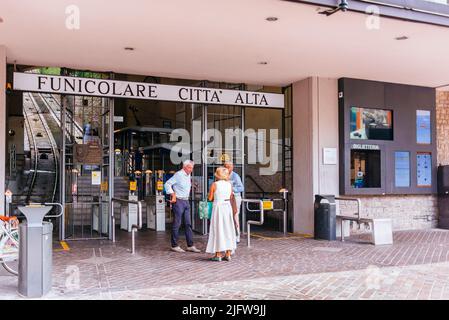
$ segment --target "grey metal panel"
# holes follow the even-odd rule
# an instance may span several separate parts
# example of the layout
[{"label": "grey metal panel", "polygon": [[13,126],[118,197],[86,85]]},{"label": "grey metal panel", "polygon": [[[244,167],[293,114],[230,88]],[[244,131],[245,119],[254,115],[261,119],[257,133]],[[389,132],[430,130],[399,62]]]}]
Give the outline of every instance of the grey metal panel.
[{"label": "grey metal panel", "polygon": [[[380,10],[380,16],[403,20],[435,25],[449,27],[449,6],[441,4],[417,0],[386,0],[377,2],[375,1],[363,1],[347,0],[349,7],[348,11],[357,12],[366,15],[367,7],[374,5],[378,6]],[[314,0],[310,1],[306,0],[283,0],[286,1],[307,4],[317,6],[322,6],[334,8],[337,6],[338,0]]]},{"label": "grey metal panel", "polygon": [[[339,101],[339,107],[340,117],[339,122],[340,146],[340,193],[348,195],[373,194],[434,194],[437,189],[436,170],[437,162],[436,139],[436,122],[435,89],[426,87],[414,86],[355,79],[341,78],[339,82],[339,92],[344,92]],[[379,140],[350,140],[350,118],[350,110],[351,106],[359,106],[393,110],[393,141]],[[350,146],[354,143],[379,145],[381,152],[382,187],[373,189],[355,189],[350,186]],[[395,187],[395,160],[394,151],[410,151],[410,187]],[[432,187],[417,187],[416,156],[418,152],[432,152]],[[416,143],[416,110],[431,110],[431,133],[432,143],[428,145]]]}]

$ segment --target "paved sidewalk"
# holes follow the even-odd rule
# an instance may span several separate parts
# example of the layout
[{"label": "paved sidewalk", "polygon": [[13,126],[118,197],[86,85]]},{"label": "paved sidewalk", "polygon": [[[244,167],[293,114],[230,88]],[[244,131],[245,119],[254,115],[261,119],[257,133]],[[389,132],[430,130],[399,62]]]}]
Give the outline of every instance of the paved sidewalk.
[{"label": "paved sidewalk", "polygon": [[[118,244],[114,245],[108,241],[69,241],[70,251],[59,250],[54,252],[54,273],[53,290],[45,299],[288,299],[449,299],[449,231],[433,229],[424,231],[401,231],[394,234],[394,246],[374,246],[368,243],[368,235],[353,236],[350,241],[338,242],[319,241],[296,236],[287,238],[277,239],[255,237],[251,240],[252,248],[248,249],[244,238],[231,262],[210,262],[207,254],[179,253],[169,252],[169,234],[141,231],[137,237],[137,254],[133,256],[129,253],[130,239],[128,234],[120,232]],[[16,299],[17,279],[0,271],[0,299]],[[197,247],[204,250],[207,238],[195,235]]]}]

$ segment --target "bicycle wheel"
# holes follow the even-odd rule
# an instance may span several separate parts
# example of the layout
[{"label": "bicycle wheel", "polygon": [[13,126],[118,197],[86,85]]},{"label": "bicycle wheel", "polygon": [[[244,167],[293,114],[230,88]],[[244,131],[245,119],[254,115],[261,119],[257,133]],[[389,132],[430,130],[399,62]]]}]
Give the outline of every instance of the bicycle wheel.
[{"label": "bicycle wheel", "polygon": [[3,258],[0,258],[0,264],[4,267],[6,271],[14,275],[18,276],[18,256],[19,248],[18,241],[19,237],[17,228],[9,233],[11,237],[7,241],[3,241],[6,239],[2,239],[2,249],[4,256]]}]

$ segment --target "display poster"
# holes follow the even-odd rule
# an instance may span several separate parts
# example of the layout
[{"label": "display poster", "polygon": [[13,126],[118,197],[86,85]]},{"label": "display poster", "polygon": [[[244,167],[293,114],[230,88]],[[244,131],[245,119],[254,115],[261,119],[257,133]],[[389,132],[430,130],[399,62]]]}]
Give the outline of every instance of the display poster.
[{"label": "display poster", "polygon": [[410,187],[410,154],[409,152],[405,152],[399,151],[400,152],[395,152],[395,186],[398,187]]},{"label": "display poster", "polygon": [[420,187],[430,187],[432,183],[431,179],[432,167],[432,162],[431,153],[418,153],[417,156],[417,185]]},{"label": "display poster", "polygon": [[416,121],[417,143],[420,144],[430,144],[431,142],[431,122],[430,111],[428,110],[417,110],[416,113]]},{"label": "display poster", "polygon": [[90,165],[96,164],[97,165],[101,164],[103,159],[102,152],[102,145],[98,142],[94,142],[90,143],[81,144],[75,143],[73,147],[73,162],[77,164]]},{"label": "display poster", "polygon": [[92,171],[91,173],[91,177],[92,185],[101,185],[101,171]]}]

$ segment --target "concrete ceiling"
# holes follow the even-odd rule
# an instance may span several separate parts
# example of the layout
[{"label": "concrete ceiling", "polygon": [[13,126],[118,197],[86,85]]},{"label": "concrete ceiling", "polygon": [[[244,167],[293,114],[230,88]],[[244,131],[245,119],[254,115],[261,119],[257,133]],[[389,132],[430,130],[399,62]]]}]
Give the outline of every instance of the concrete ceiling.
[{"label": "concrete ceiling", "polygon": [[[191,79],[200,79],[270,85],[286,85],[310,76],[360,78],[436,87],[449,84],[449,28],[433,26],[384,18],[380,18],[380,30],[369,30],[366,26],[367,16],[353,12],[337,13],[329,17],[317,14],[318,7],[274,0],[129,0],[125,1],[93,0],[1,0],[0,7],[0,44],[6,45],[8,62],[12,63],[43,66],[61,66],[73,68]],[[66,6],[76,4],[80,10],[80,30],[71,30],[65,27],[67,17]],[[393,38],[406,35],[410,39],[399,42]],[[270,16],[278,17],[279,21],[269,22],[264,19]],[[123,47],[134,47],[135,51],[126,51]],[[266,60],[266,65],[258,64]]]}]

